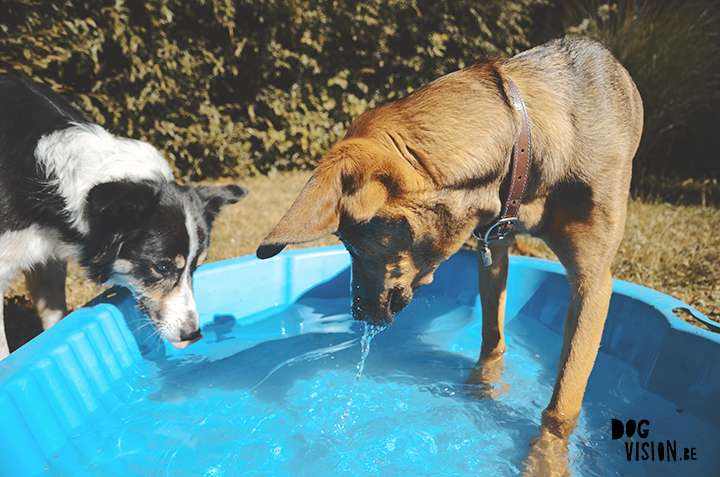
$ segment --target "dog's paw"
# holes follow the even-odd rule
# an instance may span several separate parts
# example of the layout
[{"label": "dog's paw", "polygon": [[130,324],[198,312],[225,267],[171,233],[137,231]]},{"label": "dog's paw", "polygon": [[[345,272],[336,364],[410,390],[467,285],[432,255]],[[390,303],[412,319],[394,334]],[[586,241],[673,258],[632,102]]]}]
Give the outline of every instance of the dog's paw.
[{"label": "dog's paw", "polygon": [[487,384],[479,384],[466,382],[466,390],[468,394],[478,399],[495,399],[510,390],[511,386],[508,384],[498,380],[498,382]]},{"label": "dog's paw", "polygon": [[508,391],[510,389],[510,385],[501,381],[504,365],[504,361],[502,355],[498,355],[485,358],[481,358],[471,370],[466,383],[469,394],[479,399],[496,398]]},{"label": "dog's paw", "polygon": [[541,427],[539,435],[534,438],[530,444],[531,449],[528,455],[522,463],[522,477],[568,477],[572,475],[570,468],[570,458],[568,454],[568,449],[569,441],[559,437],[552,433],[545,427]]}]

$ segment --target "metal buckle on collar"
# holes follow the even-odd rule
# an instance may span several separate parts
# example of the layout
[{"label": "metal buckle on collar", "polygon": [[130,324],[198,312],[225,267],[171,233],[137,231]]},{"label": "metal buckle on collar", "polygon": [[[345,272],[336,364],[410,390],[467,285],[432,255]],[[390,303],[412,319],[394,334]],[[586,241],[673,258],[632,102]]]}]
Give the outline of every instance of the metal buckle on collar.
[{"label": "metal buckle on collar", "polygon": [[482,238],[477,235],[475,230],[473,230],[472,234],[478,241],[478,245],[483,261],[484,266],[488,266],[492,265],[492,254],[487,244],[500,241],[504,239],[506,235],[510,232],[514,224],[518,222],[518,217],[508,217],[499,220],[486,231]]},{"label": "metal buckle on collar", "polygon": [[482,241],[486,243],[490,243],[497,242],[505,238],[505,237],[511,230],[513,225],[518,222],[518,217],[510,217],[499,220],[491,227],[488,230],[484,235]]}]

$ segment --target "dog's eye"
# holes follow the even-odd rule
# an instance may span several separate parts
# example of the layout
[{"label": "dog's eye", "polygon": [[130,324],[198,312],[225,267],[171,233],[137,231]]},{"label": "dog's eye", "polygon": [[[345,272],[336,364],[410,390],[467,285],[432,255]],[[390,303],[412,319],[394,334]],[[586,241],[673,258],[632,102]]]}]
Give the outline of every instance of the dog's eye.
[{"label": "dog's eye", "polygon": [[173,275],[177,272],[177,268],[173,265],[165,263],[152,264],[154,269],[158,274],[164,276],[168,276]]}]

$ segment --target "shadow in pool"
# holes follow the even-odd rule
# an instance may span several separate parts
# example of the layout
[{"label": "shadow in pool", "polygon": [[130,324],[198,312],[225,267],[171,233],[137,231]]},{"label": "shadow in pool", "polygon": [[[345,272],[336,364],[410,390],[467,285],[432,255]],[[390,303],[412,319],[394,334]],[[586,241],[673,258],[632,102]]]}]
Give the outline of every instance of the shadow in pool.
[{"label": "shadow in pool", "polygon": [[[257,323],[242,327],[230,315],[219,315],[202,329],[211,348],[214,344],[235,345],[231,340],[237,340],[237,352],[220,359],[202,355],[190,355],[183,359],[152,358],[158,366],[157,381],[159,389],[148,398],[159,401],[175,401],[195,398],[211,391],[251,391],[258,399],[281,401],[297,380],[310,380],[319,373],[337,372],[339,376],[351,376],[346,387],[350,388],[360,356],[360,340],[364,326],[349,316],[349,269],[331,279],[309,290],[290,307]],[[474,309],[454,300],[437,300],[426,293],[419,295],[388,329],[376,336],[366,363],[364,379],[412,384],[419,387],[442,385],[447,388],[462,389],[475,359],[442,349],[428,337],[434,336],[433,326],[440,317],[445,324],[449,320],[454,328],[463,330],[474,325],[476,318]]]},{"label": "shadow in pool", "polygon": [[232,331],[236,324],[235,317],[231,315],[216,315],[213,322],[204,327],[204,331],[214,333],[216,337],[215,342],[217,343],[233,339]]},{"label": "shadow in pool", "polygon": [[[191,359],[157,359],[159,390],[149,398],[161,401],[172,401],[195,398],[210,389],[243,392],[252,391],[260,399],[280,401],[297,380],[311,380],[316,374],[334,371],[354,373],[360,356],[359,343],[363,324],[349,323],[350,333],[310,333],[287,337],[280,337],[261,342],[228,357],[213,361],[197,355]],[[411,316],[405,316],[413,325],[392,327],[376,337],[366,364],[364,376],[371,379],[411,382],[418,386],[434,384],[441,382],[461,387],[475,361],[456,354],[440,350],[422,340],[421,328],[433,319],[418,320]],[[227,331],[219,334],[218,341],[231,339]],[[321,303],[314,302],[313,311],[322,313]]]}]

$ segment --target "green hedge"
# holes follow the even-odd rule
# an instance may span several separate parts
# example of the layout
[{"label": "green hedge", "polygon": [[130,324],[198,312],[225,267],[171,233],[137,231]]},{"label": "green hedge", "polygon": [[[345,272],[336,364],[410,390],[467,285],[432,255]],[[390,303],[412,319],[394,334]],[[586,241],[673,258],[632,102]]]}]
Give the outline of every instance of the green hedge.
[{"label": "green hedge", "polygon": [[510,55],[529,46],[527,35],[533,9],[544,0],[491,1],[385,0],[284,1],[266,0],[146,0],[0,1],[0,47],[0,73],[29,77],[52,84],[106,127],[119,134],[145,140],[164,150],[179,176],[241,175],[278,169],[312,167],[326,150],[342,137],[352,118],[373,105],[402,95],[435,78],[472,62],[486,51]]},{"label": "green hedge", "polygon": [[635,164],[635,179],[668,173],[715,180],[720,172],[719,144],[720,112],[720,45],[718,4],[717,0],[626,0],[605,4],[587,0],[167,0],[0,0],[0,72],[50,83],[114,133],[148,141],[163,150],[180,177],[236,176],[273,170],[312,167],[325,151],[342,137],[351,120],[369,107],[398,97],[442,75],[469,64],[487,52],[508,56],[556,36],[589,36],[604,42],[630,71],[642,94],[646,112],[645,134]]}]

